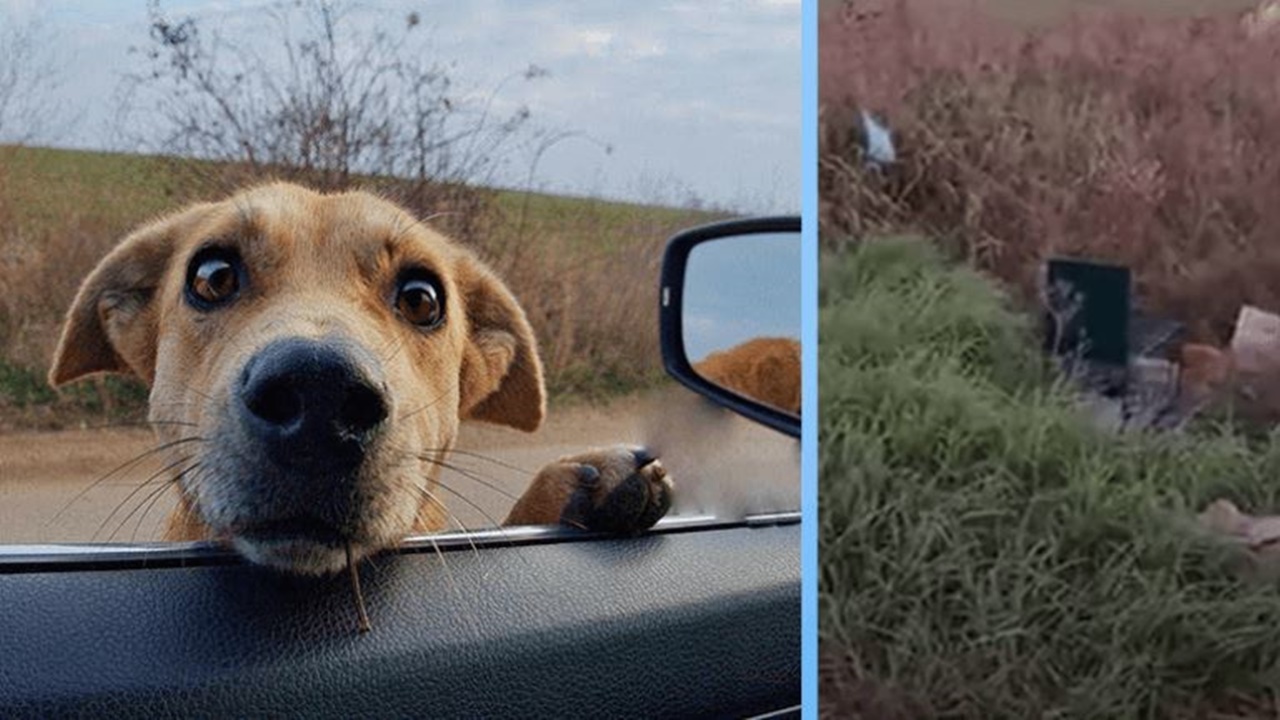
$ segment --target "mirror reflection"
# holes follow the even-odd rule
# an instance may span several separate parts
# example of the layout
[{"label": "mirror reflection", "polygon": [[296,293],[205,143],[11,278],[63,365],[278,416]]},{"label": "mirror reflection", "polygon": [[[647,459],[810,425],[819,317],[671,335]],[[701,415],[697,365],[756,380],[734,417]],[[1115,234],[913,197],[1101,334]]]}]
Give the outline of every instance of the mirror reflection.
[{"label": "mirror reflection", "polygon": [[800,257],[801,245],[799,232],[759,233],[713,239],[693,247],[688,257],[684,287],[682,330],[686,354],[695,372],[705,379],[735,393],[798,417],[800,413]]}]

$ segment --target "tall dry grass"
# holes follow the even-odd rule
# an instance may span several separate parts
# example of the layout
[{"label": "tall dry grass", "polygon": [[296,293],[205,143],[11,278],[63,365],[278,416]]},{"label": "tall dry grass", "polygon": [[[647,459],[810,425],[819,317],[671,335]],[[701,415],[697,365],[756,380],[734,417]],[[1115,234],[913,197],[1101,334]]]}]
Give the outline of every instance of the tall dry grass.
[{"label": "tall dry grass", "polygon": [[30,364],[40,362],[48,352],[48,337],[56,328],[57,320],[77,286],[104,249],[103,237],[111,234],[112,228],[104,228],[102,220],[90,213],[75,213],[62,218],[60,223],[36,227],[18,220],[8,186],[21,180],[11,177],[0,164],[0,286],[5,290],[0,295],[0,342],[4,349],[4,357],[12,362]]},{"label": "tall dry grass", "polygon": [[726,217],[727,213],[562,199],[526,212],[522,202],[498,203],[491,232],[475,242],[481,254],[507,282],[526,311],[538,337],[552,395],[584,399],[598,399],[649,386],[663,378],[658,333],[658,287],[662,253],[667,239],[683,228]]},{"label": "tall dry grass", "polygon": [[[951,250],[1012,284],[1029,300],[1034,297],[1037,266],[1048,255],[1067,254],[1125,263],[1135,270],[1137,296],[1149,309],[1183,319],[1198,339],[1225,341],[1242,302],[1280,312],[1280,85],[1275,79],[1280,60],[1280,32],[1248,38],[1236,11],[1200,16],[1141,16],[1108,9],[1076,15],[1048,26],[1012,25],[984,13],[980,4],[955,0],[860,0],[827,7],[820,20],[821,216],[825,237],[860,236],[877,231],[913,229],[941,238]],[[868,173],[858,156],[856,110],[873,110],[894,129],[901,162],[889,174]]]},{"label": "tall dry grass", "polygon": [[66,208],[50,220],[34,222],[41,210],[33,209],[31,179],[13,170],[16,148],[0,148],[0,289],[0,411],[0,428],[60,426],[94,417],[107,422],[140,420],[144,393],[139,383],[123,378],[100,378],[67,391],[55,391],[44,381],[62,318],[79,283],[125,228],[99,209],[122,201],[110,191],[96,203],[79,203],[74,196],[67,199]]}]

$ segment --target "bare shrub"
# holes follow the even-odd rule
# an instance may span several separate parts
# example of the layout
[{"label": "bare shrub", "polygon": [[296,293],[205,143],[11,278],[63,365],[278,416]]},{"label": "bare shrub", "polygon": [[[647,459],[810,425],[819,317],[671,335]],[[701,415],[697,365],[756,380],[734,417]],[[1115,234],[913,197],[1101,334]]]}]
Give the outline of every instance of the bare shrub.
[{"label": "bare shrub", "polygon": [[[1187,321],[1198,339],[1224,341],[1242,302],[1280,311],[1280,201],[1280,87],[1274,82],[1280,35],[1249,37],[1237,14],[1226,12],[1202,17],[1138,16],[1112,10],[1078,14],[1050,26],[1028,28],[1002,23],[969,1],[868,0],[828,8],[821,22],[821,218],[827,239],[905,228],[929,231],[962,256],[1013,284],[1029,302],[1035,297],[1036,268],[1050,254],[1071,254],[1127,264],[1134,268],[1138,295],[1149,307]],[[867,171],[858,157],[855,112],[863,108],[882,115],[895,132],[900,162],[885,175]]]},{"label": "bare shrub", "polygon": [[61,81],[53,50],[53,39],[39,21],[21,21],[10,13],[0,12],[0,143],[19,144],[53,137],[68,126],[68,120],[62,116],[62,107],[51,91]]},{"label": "bare shrub", "polygon": [[[475,187],[490,181],[506,147],[519,137],[531,115],[526,107],[500,112],[495,92],[479,93],[460,86],[448,64],[434,60],[414,12],[394,23],[360,24],[356,6],[337,0],[310,0],[273,4],[261,10],[260,36],[230,38],[194,18],[173,19],[153,0],[150,5],[150,45],[145,48],[146,69],[129,77],[123,88],[124,120],[130,146],[217,163],[181,163],[190,173],[181,186],[196,194],[217,195],[265,178],[296,180],[326,191],[369,184],[424,216],[445,214],[457,234],[473,236],[489,197]],[[531,82],[546,72],[531,65],[510,77]]]},{"label": "bare shrub", "polygon": [[682,228],[714,217],[705,213],[597,201],[541,198],[541,205],[529,220],[513,223],[508,217],[495,224],[495,231],[481,240],[481,252],[521,301],[537,334],[552,395],[599,398],[647,386],[663,375],[658,337],[658,278],[665,239]]}]

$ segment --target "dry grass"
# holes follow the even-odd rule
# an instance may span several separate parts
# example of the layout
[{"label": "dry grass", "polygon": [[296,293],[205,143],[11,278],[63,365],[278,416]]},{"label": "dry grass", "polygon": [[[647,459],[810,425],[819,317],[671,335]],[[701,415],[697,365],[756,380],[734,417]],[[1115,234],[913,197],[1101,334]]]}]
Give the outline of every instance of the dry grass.
[{"label": "dry grass", "polygon": [[[1280,33],[1247,41],[1234,9],[1198,17],[1098,11],[1037,27],[995,21],[976,4],[951,0],[862,0],[826,9],[820,25],[822,188],[822,218],[827,237],[911,228],[939,237],[957,254],[1004,279],[1031,300],[1039,263],[1050,254],[1068,254],[1126,263],[1135,270],[1138,296],[1152,309],[1186,320],[1197,340],[1224,341],[1242,302],[1280,311],[1280,201],[1280,88],[1273,79],[1280,54]],[[884,178],[865,171],[857,156],[853,112],[865,108],[882,115],[896,131],[902,163]]]},{"label": "dry grass", "polygon": [[[711,220],[713,214],[631,204],[455,187],[428,196],[376,178],[361,178],[358,183],[406,204],[437,227],[470,244],[499,271],[525,306],[540,340],[553,401],[596,399],[647,387],[662,376],[657,334],[657,279],[664,240],[682,227]],[[6,289],[0,296],[0,427],[56,427],[74,423],[139,419],[145,395],[135,382],[103,381],[56,394],[43,382],[62,318],[81,279],[128,230],[158,213],[190,200],[221,197],[236,186],[262,180],[232,168],[164,159],[38,149],[0,148],[0,286]]]}]

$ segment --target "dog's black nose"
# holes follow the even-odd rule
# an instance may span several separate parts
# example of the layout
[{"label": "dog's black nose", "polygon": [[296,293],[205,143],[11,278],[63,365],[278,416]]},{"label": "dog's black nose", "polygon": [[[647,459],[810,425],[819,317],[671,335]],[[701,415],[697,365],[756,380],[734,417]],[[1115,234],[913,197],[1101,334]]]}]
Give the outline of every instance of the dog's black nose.
[{"label": "dog's black nose", "polygon": [[244,368],[240,380],[241,414],[250,433],[264,444],[276,460],[287,464],[320,463],[332,469],[357,464],[362,459],[366,444],[389,412],[383,395],[340,345],[302,338],[291,338],[273,342],[254,355]]}]

